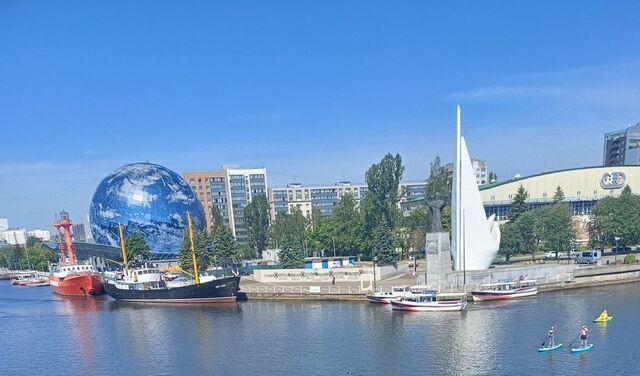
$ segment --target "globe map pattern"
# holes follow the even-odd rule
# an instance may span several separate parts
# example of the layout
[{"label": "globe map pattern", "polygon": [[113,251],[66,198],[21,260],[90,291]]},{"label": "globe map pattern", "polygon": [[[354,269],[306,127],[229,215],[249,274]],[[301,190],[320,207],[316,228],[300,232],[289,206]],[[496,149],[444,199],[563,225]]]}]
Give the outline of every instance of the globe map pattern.
[{"label": "globe map pattern", "polygon": [[90,221],[93,238],[97,243],[115,246],[119,246],[118,223],[124,226],[125,235],[139,233],[143,235],[152,252],[153,258],[163,258],[176,254],[187,225],[186,211],[190,212],[194,231],[205,228],[204,211],[191,188],[178,174],[162,166],[149,163],[135,163],[120,167],[104,178],[95,191],[90,207]]}]

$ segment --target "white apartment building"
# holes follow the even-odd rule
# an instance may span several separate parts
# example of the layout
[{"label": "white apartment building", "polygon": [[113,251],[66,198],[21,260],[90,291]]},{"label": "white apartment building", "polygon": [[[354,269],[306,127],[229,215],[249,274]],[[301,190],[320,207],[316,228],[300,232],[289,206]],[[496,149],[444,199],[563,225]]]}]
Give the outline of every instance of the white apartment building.
[{"label": "white apartment building", "polygon": [[48,230],[38,229],[35,229],[27,231],[27,237],[32,236],[38,238],[43,241],[47,242],[51,240],[51,235],[49,231]]},{"label": "white apartment building", "polygon": [[7,243],[11,245],[25,245],[28,237],[27,232],[24,228],[17,228],[15,229],[9,229],[2,232],[1,235],[5,241]]},{"label": "white apartment building", "polygon": [[489,173],[488,168],[488,163],[485,161],[477,159],[471,159],[472,167],[475,173],[476,181],[477,185],[484,185],[490,183],[488,176]]}]

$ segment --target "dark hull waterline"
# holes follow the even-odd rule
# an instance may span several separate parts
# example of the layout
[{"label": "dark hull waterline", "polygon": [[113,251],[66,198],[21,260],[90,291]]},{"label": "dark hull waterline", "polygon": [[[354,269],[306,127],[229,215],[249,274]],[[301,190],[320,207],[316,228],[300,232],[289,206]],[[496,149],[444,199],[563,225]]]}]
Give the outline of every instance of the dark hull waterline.
[{"label": "dark hull waterline", "polygon": [[142,290],[128,290],[117,288],[114,283],[104,283],[105,292],[114,299],[124,301],[158,303],[201,303],[224,302],[232,302],[236,301],[236,296],[239,286],[240,277],[233,276],[214,280],[198,284],[169,288]]}]

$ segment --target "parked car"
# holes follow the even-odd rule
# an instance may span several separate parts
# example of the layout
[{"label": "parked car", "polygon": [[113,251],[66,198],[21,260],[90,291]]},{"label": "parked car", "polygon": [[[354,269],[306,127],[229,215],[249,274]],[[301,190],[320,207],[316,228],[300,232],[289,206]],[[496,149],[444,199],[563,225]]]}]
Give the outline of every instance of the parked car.
[{"label": "parked car", "polygon": [[617,253],[618,255],[622,254],[626,254],[631,252],[631,247],[625,246],[619,246],[617,247],[613,247],[611,250],[612,253],[616,253],[616,249],[617,249]]},{"label": "parked car", "polygon": [[573,257],[574,256],[578,256],[581,252],[580,250],[576,249],[571,249],[569,253],[569,255]]},{"label": "parked car", "polygon": [[576,263],[583,264],[595,264],[599,261],[602,256],[602,252],[598,250],[591,250],[587,251],[582,251],[576,258]]},{"label": "parked car", "polygon": [[[555,259],[556,257],[556,253],[554,252],[546,252],[544,256],[546,260],[547,259]],[[565,257],[565,253],[561,252],[558,252],[558,258],[560,258]]]}]

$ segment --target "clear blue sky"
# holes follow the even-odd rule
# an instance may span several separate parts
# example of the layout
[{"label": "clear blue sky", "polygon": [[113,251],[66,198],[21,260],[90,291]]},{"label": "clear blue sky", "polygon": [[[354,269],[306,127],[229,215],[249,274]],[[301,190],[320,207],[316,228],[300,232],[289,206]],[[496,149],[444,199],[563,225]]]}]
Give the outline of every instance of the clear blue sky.
[{"label": "clear blue sky", "polygon": [[500,178],[601,163],[603,133],[640,121],[640,1],[441,2],[335,1],[101,2],[1,1],[0,10],[0,216],[8,216],[12,226],[46,226],[56,212],[65,207],[77,222],[84,221],[94,189],[104,176],[122,164],[140,161],[156,162],[178,171],[212,169],[228,163],[267,167],[271,185],[283,185],[295,179],[304,183],[331,183],[344,178],[363,182],[364,171],[387,152],[400,152],[406,164],[406,180],[425,179],[429,163],[437,154],[447,161],[452,159],[456,103],[463,106],[463,128],[472,156],[487,160]]}]

